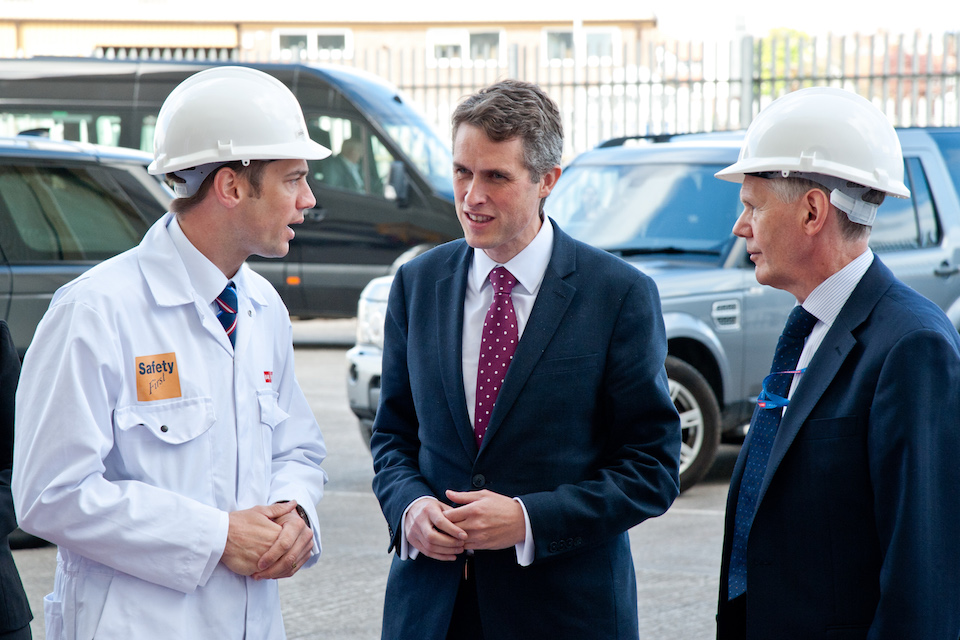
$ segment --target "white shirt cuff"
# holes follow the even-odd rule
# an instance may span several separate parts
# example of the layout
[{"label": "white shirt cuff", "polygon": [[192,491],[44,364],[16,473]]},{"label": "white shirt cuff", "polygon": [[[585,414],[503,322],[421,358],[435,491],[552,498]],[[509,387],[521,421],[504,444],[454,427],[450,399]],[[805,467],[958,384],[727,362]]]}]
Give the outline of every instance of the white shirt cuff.
[{"label": "white shirt cuff", "polygon": [[535,548],[529,516],[523,501],[518,497],[513,499],[520,504],[523,512],[525,523],[525,540],[515,546],[518,564],[521,566],[528,566],[532,564],[535,556]]},{"label": "white shirt cuff", "polygon": [[[525,540],[515,545],[517,561],[520,566],[530,566],[535,558],[535,548],[529,516],[522,500],[518,498],[513,499],[521,506],[525,522]],[[401,560],[415,560],[420,553],[418,549],[408,543],[405,533],[405,520],[410,509],[415,503],[431,496],[422,496],[410,504],[405,510],[401,521],[399,556]]]},{"label": "white shirt cuff", "polygon": [[420,552],[417,548],[408,543],[405,532],[405,521],[408,513],[412,506],[418,502],[427,498],[431,498],[433,496],[423,496],[410,503],[404,512],[401,520],[399,536],[400,537],[399,556],[401,560],[413,560],[417,558]]}]

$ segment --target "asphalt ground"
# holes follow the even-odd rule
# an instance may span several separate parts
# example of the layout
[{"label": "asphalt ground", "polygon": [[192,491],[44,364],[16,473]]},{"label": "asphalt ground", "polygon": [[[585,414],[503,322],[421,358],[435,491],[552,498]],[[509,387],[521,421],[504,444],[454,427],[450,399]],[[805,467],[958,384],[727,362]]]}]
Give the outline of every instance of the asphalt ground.
[{"label": "asphalt ground", "polygon": [[[331,478],[318,509],[324,553],[316,566],[281,582],[281,597],[287,635],[292,639],[372,640],[379,637],[384,590],[390,559],[386,526],[371,488],[373,473],[369,453],[347,404],[345,386],[345,351],[353,343],[354,320],[314,320],[294,323],[298,378],[323,430],[329,454],[324,466]],[[644,522],[630,532],[638,583],[638,602],[641,639],[704,640],[716,637],[714,626],[725,495],[738,447],[724,444],[713,468],[703,481],[680,496],[665,516]],[[53,587],[56,548],[48,547],[13,551],[35,616],[32,626],[34,638],[44,638],[42,599]]]}]

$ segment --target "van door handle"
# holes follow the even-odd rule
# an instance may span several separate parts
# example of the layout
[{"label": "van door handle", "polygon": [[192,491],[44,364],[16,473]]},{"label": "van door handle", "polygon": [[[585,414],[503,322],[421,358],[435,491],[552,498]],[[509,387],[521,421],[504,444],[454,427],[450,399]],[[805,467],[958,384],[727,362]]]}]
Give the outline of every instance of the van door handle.
[{"label": "van door handle", "polygon": [[322,221],[325,217],[326,211],[324,207],[320,206],[306,210],[303,215],[306,220],[313,222],[318,222]]},{"label": "van door handle", "polygon": [[948,260],[944,260],[934,271],[935,276],[948,277],[960,273],[960,266],[956,265],[951,266],[950,262]]}]

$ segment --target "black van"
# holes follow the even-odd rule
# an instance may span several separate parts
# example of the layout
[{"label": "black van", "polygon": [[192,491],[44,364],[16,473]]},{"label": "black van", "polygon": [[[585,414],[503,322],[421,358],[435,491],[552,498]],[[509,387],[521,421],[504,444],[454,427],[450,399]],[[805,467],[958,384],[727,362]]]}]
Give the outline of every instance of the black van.
[{"label": "black van", "polygon": [[[311,163],[310,182],[318,203],[297,231],[288,256],[280,260],[251,258],[251,265],[271,281],[295,317],[349,317],[355,315],[360,292],[370,279],[388,273],[392,263],[406,250],[434,245],[462,235],[453,204],[450,149],[394,87],[372,74],[344,67],[297,64],[248,64],[278,78],[292,90],[301,103],[311,136],[335,153],[329,158]],[[60,139],[152,150],[153,132],[161,104],[171,90],[185,78],[216,63],[105,60],[77,58],[0,59],[0,136],[28,132]]]}]

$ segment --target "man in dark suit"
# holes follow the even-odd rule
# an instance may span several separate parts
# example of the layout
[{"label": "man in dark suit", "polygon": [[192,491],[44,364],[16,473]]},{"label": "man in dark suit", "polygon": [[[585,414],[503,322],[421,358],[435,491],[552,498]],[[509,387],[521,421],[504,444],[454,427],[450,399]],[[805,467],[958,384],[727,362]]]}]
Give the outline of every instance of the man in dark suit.
[{"label": "man in dark suit", "polygon": [[363,144],[359,139],[349,138],[343,141],[339,154],[330,157],[322,161],[323,182],[328,185],[356,192],[363,192],[365,188],[361,172],[361,163],[363,152]]},{"label": "man in dark suit", "polygon": [[734,227],[755,263],[757,281],[791,292],[798,301],[776,355],[733,474],[728,498],[720,580],[718,639],[794,639],[841,638],[956,640],[960,632],[960,338],[942,310],[896,279],[868,247],[870,227],[884,195],[908,197],[898,136],[883,114],[864,99],[841,89],[812,88],[783,96],[760,113],[747,132],[739,161],[718,173],[718,177],[742,182],[743,212]]},{"label": "man in dark suit", "polygon": [[[373,485],[388,523],[395,555],[388,580],[382,634],[384,639],[638,638],[636,582],[627,530],[665,511],[678,494],[679,420],[669,395],[664,366],[666,342],[658,294],[652,280],[622,261],[570,238],[543,215],[542,204],[561,174],[562,126],[556,105],[535,85],[507,80],[467,98],[453,115],[455,201],[465,239],[441,246],[404,265],[397,273],[386,313],[381,400],[371,440],[376,474]],[[502,368],[492,363],[501,352],[508,364],[501,388]],[[505,312],[504,320],[484,321]]]},{"label": "man in dark suit", "polygon": [[11,492],[11,482],[14,436],[15,394],[19,379],[20,361],[6,322],[0,320],[0,541],[0,629],[0,639],[28,640],[32,637],[29,625],[32,615],[9,545],[8,536],[18,527]]}]

